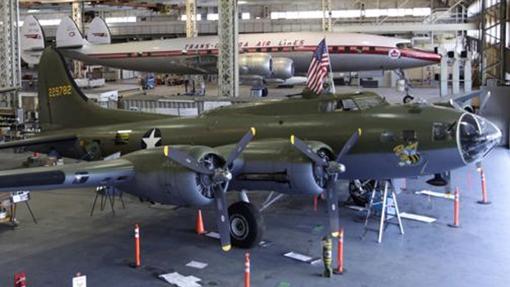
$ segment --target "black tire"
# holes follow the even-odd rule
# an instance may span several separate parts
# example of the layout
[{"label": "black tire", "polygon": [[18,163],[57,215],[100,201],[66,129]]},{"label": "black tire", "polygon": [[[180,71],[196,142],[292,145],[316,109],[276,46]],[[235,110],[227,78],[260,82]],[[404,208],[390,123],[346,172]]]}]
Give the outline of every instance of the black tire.
[{"label": "black tire", "polygon": [[414,97],[410,96],[411,95],[406,95],[403,99],[403,103],[405,104],[409,103],[414,100]]},{"label": "black tire", "polygon": [[368,204],[370,199],[369,200],[370,191],[372,191],[375,181],[371,180],[371,181],[366,182],[363,187],[365,189],[364,192],[357,188],[355,184],[351,181],[349,185],[349,192],[350,196],[353,201],[357,206],[364,207]]},{"label": "black tire", "polygon": [[262,95],[260,96],[264,97],[267,97],[268,95],[268,88],[263,88],[262,91]]},{"label": "black tire", "polygon": [[228,210],[230,219],[231,241],[232,245],[239,248],[248,249],[253,247],[259,244],[262,238],[265,228],[263,218],[259,211],[253,204],[245,202],[237,202],[229,206]]}]

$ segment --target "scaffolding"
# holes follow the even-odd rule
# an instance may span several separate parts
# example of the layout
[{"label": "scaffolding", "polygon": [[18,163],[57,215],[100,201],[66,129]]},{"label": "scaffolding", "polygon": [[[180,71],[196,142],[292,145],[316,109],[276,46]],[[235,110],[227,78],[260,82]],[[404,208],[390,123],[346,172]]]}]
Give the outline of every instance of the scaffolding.
[{"label": "scaffolding", "polygon": [[231,98],[238,97],[239,93],[239,80],[238,57],[239,48],[238,45],[238,5],[237,0],[218,0],[219,15],[218,30],[218,42],[219,54],[218,65],[219,95],[222,97],[227,97]]},{"label": "scaffolding", "polygon": [[21,85],[21,70],[20,63],[19,40],[19,5],[18,0],[2,0],[0,3],[0,83],[0,108],[6,108],[11,109],[15,107],[15,102],[17,91]]},{"label": "scaffolding", "polygon": [[485,85],[490,82],[500,85],[505,83],[506,65],[505,57],[507,52],[506,42],[507,34],[506,27],[508,19],[507,16],[507,1],[505,0],[494,1],[486,0],[481,0],[480,27],[481,34],[480,41],[480,52],[482,63],[480,66],[480,81]]}]

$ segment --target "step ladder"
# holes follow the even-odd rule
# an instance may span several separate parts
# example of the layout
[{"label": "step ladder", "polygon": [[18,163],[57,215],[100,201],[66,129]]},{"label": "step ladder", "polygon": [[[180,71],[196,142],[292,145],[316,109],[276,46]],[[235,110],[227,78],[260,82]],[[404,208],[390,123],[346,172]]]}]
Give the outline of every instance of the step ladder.
[{"label": "step ladder", "polygon": [[[404,236],[404,231],[398,205],[395,189],[390,179],[383,181],[377,181],[372,189],[370,199],[364,224],[364,231],[361,237],[363,239],[369,231],[373,231],[378,232],[378,238],[377,242],[381,244],[384,231],[389,224],[399,225],[400,234]],[[369,220],[372,214],[375,213],[375,207],[382,205],[380,215],[378,228],[376,229],[369,227]],[[376,201],[376,195],[379,194],[380,201]],[[381,191],[381,187],[384,186]]]}]

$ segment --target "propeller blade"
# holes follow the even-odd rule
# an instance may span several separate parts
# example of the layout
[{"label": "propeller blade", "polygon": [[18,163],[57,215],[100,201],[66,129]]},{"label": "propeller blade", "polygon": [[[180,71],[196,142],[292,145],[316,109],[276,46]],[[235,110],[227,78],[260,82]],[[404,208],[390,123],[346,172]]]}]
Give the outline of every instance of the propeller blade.
[{"label": "propeller blade", "polygon": [[197,160],[186,153],[177,149],[173,149],[170,151],[169,147],[165,145],[164,150],[164,154],[170,159],[189,169],[198,173],[209,175],[215,174],[214,173],[214,171],[206,168],[200,164]]},{"label": "propeller blade", "polygon": [[251,140],[252,140],[256,133],[256,129],[252,126],[249,131],[244,135],[238,143],[236,147],[229,155],[227,159],[226,164],[227,168],[230,164],[232,164],[234,160],[238,158],[239,156],[244,150]]},{"label": "propeller blade", "polygon": [[[481,102],[478,112],[479,115],[482,111],[483,111],[489,100],[491,96],[491,92],[490,91],[486,92],[483,102]],[[482,98],[480,94],[480,101],[481,99],[482,101],[481,97]]]},{"label": "propeller blade", "polygon": [[220,235],[220,239],[222,248],[224,252],[230,251],[231,247],[230,236],[230,223],[228,211],[226,204],[226,191],[228,188],[228,182],[226,181],[224,189],[219,185],[214,188],[215,203],[217,211],[217,224],[218,232]]},{"label": "propeller blade", "polygon": [[326,191],[328,208],[329,226],[332,237],[338,237],[339,233],[339,220],[338,199],[338,195],[337,186],[338,182],[337,179],[337,175],[333,175],[331,179],[328,180],[327,189]]},{"label": "propeller blade", "polygon": [[290,140],[291,144],[295,147],[305,155],[316,164],[322,166],[327,166],[327,162],[322,158],[315,153],[313,151],[306,143],[297,137],[293,135],[291,135]]},{"label": "propeller blade", "polygon": [[338,154],[336,160],[338,163],[342,157],[350,151],[357,142],[362,133],[362,131],[360,127],[356,132],[354,132],[347,142],[346,142],[341,150]]}]

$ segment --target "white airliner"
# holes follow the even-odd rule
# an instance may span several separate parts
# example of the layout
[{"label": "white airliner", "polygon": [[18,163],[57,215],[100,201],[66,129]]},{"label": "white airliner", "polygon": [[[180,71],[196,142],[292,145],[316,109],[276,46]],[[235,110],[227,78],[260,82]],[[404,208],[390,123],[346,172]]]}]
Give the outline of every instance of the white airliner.
[{"label": "white airliner", "polygon": [[[409,40],[374,35],[345,33],[291,32],[287,33],[239,34],[239,68],[242,79],[247,80],[278,81],[285,82],[306,74],[312,53],[320,41],[325,37],[329,50],[333,72],[385,70],[405,69],[439,63],[441,56],[435,53],[411,48]],[[85,39],[71,18],[63,18],[56,34],[56,44],[65,56],[91,64],[108,66],[122,69],[151,72],[179,74],[217,74],[218,36],[201,36],[194,38],[183,38],[111,44],[110,30],[102,18],[97,17],[91,22]],[[32,64],[38,62],[37,51],[44,49],[44,35],[36,17],[28,16],[25,20],[21,32],[22,54],[25,61]]]}]

